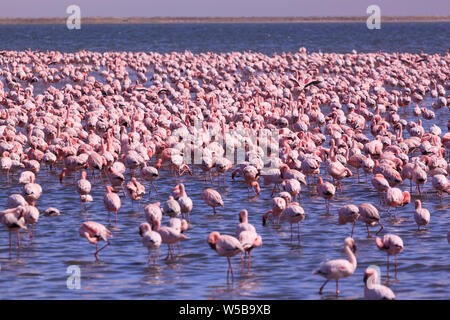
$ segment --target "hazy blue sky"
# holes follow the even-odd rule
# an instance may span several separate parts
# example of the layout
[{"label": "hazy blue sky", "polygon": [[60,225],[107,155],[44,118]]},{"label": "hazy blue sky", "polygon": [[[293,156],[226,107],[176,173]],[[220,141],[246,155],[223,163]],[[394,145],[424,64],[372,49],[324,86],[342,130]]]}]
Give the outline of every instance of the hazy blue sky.
[{"label": "hazy blue sky", "polygon": [[135,16],[144,17],[167,16],[356,16],[365,16],[367,7],[373,4],[380,5],[382,15],[450,15],[450,0],[444,0],[362,0],[77,0],[1,0],[0,9],[0,17],[62,17],[67,16],[66,11],[67,6],[75,4],[80,6],[82,16],[107,16],[130,17]]}]

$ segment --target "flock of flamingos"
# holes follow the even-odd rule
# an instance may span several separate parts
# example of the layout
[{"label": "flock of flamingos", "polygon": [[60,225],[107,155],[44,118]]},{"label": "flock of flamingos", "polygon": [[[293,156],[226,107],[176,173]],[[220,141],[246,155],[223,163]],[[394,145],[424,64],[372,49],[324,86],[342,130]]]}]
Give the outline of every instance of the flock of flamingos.
[{"label": "flock of flamingos", "polygon": [[[19,193],[8,195],[7,208],[0,212],[1,223],[9,230],[9,246],[12,251],[13,231],[17,236],[17,246],[20,251],[20,231],[27,230],[31,239],[40,215],[36,205],[44,192],[36,180],[49,178],[43,173],[43,167],[60,170],[60,184],[66,179],[74,179],[82,209],[92,200],[91,185],[107,180],[103,202],[109,218],[118,223],[122,201],[142,201],[158,197],[158,175],[197,175],[204,179],[205,188],[200,198],[216,213],[216,207],[224,207],[221,195],[215,188],[228,175],[248,186],[248,195],[258,196],[264,187],[273,194],[265,212],[251,214],[260,215],[262,225],[291,223],[291,242],[294,237],[293,225],[297,224],[296,240],[300,242],[300,224],[307,215],[301,204],[309,197],[302,194],[302,185],[315,186],[315,192],[324,199],[326,214],[330,214],[329,205],[336,193],[342,192],[341,180],[353,179],[357,183],[370,185],[380,193],[373,203],[349,204],[338,209],[338,224],[351,224],[350,236],[342,240],[347,258],[325,261],[314,272],[326,279],[320,289],[320,294],[329,280],[335,280],[337,295],[339,279],[351,276],[357,267],[353,230],[356,222],[361,220],[371,238],[370,227],[377,226],[374,245],[387,254],[387,267],[389,273],[389,256],[394,256],[397,273],[397,256],[404,248],[402,238],[387,232],[377,208],[386,207],[394,219],[396,208],[410,205],[412,196],[417,197],[411,210],[418,228],[426,228],[431,214],[421,203],[422,193],[448,202],[450,165],[450,132],[443,133],[436,124],[425,130],[421,121],[434,119],[436,110],[448,117],[450,106],[450,55],[435,55],[396,53],[307,53],[302,47],[298,52],[277,54],[272,57],[256,52],[211,53],[193,54],[187,51],[183,53],[80,52],[72,53],[26,51],[0,51],[0,151],[3,183],[18,183]],[[174,257],[175,247],[182,240],[189,241],[190,214],[195,204],[181,182],[174,187],[168,201],[146,203],[144,210],[146,222],[136,227],[148,252],[148,261],[156,263],[160,245],[168,244],[167,260]],[[234,236],[205,229],[205,244],[228,259],[227,279],[234,276],[230,257],[238,255],[250,265],[252,249],[263,246],[263,238],[248,221],[249,212],[243,208],[238,214],[239,219]],[[79,228],[79,235],[96,246],[95,257],[110,244],[112,232],[99,222],[85,221]],[[392,299],[396,296],[389,288],[379,283],[376,270],[367,267],[364,278],[366,299]],[[59,215],[59,209],[51,207],[43,215]],[[406,121],[403,116],[414,113],[416,121]],[[424,184],[431,180],[433,190],[424,190]],[[450,243],[450,233],[442,235]],[[427,107],[424,98],[433,101]],[[163,226],[163,216],[170,218]]]}]

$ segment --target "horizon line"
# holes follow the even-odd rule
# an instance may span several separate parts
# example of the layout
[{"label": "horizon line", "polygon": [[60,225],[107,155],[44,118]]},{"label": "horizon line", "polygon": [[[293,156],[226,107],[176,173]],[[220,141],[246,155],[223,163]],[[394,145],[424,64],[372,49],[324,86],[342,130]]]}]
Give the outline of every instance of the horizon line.
[{"label": "horizon line", "polygon": [[[324,22],[363,22],[367,20],[368,16],[307,16],[303,17],[295,16],[252,16],[230,17],[211,16],[209,17],[192,17],[188,16],[184,17],[159,16],[151,17],[140,17],[136,16],[130,17],[112,17],[92,16],[86,17],[80,16],[84,24],[129,24],[184,23],[259,23],[263,22],[268,23]],[[381,16],[381,22],[450,22],[450,15],[444,16],[429,16],[411,15],[409,16]],[[68,17],[67,17],[11,18],[0,18],[0,24],[54,24],[65,23]]]}]

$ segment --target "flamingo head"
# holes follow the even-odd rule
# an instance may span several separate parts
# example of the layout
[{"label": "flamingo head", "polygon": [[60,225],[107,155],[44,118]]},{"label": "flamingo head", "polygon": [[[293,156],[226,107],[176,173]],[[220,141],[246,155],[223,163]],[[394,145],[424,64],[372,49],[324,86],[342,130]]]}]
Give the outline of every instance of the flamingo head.
[{"label": "flamingo head", "polygon": [[403,196],[403,200],[402,205],[403,206],[411,202],[411,196],[409,192],[408,191],[404,191],[403,193],[402,191]]},{"label": "flamingo head", "polygon": [[347,237],[345,240],[345,246],[349,247],[353,252],[356,252],[357,248],[355,244],[354,239],[350,237]]},{"label": "flamingo head", "polygon": [[151,231],[151,227],[149,223],[142,223],[139,227],[139,234],[141,237],[147,232]]},{"label": "flamingo head", "polygon": [[247,221],[248,213],[249,212],[245,209],[241,209],[243,210],[240,210],[239,215],[239,221],[240,223],[245,222]]},{"label": "flamingo head", "polygon": [[255,192],[258,196],[261,192],[261,189],[259,183],[257,181],[253,181],[251,184],[251,185],[254,189]]},{"label": "flamingo head", "polygon": [[418,198],[416,201],[415,199],[415,209],[420,209],[421,207],[421,202]]},{"label": "flamingo head", "polygon": [[216,244],[220,237],[220,233],[215,231],[210,233],[207,239],[207,242],[211,248],[211,249],[216,250]]}]

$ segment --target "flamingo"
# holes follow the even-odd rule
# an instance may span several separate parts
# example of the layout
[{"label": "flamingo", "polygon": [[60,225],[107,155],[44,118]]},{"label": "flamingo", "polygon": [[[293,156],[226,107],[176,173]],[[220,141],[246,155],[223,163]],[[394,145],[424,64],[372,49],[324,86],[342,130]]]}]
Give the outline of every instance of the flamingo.
[{"label": "flamingo", "polygon": [[[87,179],[87,173],[86,171],[82,171],[81,175],[81,179],[77,181],[77,192],[79,193],[80,197],[80,202],[81,206],[83,205],[82,196],[86,196],[90,193],[91,189],[91,184]],[[84,202],[84,206],[86,210],[86,202]]]},{"label": "flamingo", "polygon": [[219,232],[215,231],[210,233],[207,239],[207,244],[221,256],[227,257],[228,262],[227,277],[227,281],[229,277],[229,272],[231,271],[232,280],[234,280],[234,276],[230,258],[235,255],[240,253],[244,253],[244,249],[240,241],[234,237],[229,235],[221,235]]},{"label": "flamingo", "polygon": [[389,207],[388,211],[390,214],[390,207],[396,207],[396,211],[399,206],[404,206],[409,203],[410,203],[411,199],[410,193],[407,191],[403,191],[403,193],[400,189],[396,188],[389,188],[386,194],[386,203]]},{"label": "flamingo", "polygon": [[149,223],[142,223],[139,227],[139,234],[142,238],[142,242],[144,246],[148,249],[148,263],[150,262],[151,258],[151,253],[153,250],[153,261],[154,265],[156,263],[157,255],[158,248],[159,248],[162,242],[162,240],[161,236],[158,232],[152,231],[151,227]]},{"label": "flamingo", "polygon": [[339,209],[338,214],[338,223],[339,225],[343,225],[350,222],[352,225],[351,237],[353,237],[354,226],[356,221],[360,216],[359,209],[358,207],[352,204],[343,207]]},{"label": "flamingo", "polygon": [[258,234],[256,232],[250,231],[241,231],[243,232],[239,233],[238,239],[242,246],[246,255],[248,255],[248,267],[250,267],[251,263],[251,252],[254,248],[262,246],[262,237]]},{"label": "flamingo", "polygon": [[203,191],[201,195],[201,199],[209,206],[213,207],[214,216],[216,213],[216,207],[224,207],[224,204],[221,196],[220,193],[215,190],[211,188],[208,188]]},{"label": "flamingo", "polygon": [[415,208],[414,217],[415,221],[418,226],[418,231],[420,230],[420,226],[425,226],[429,223],[430,219],[430,214],[429,210],[422,208],[422,204],[420,200],[418,199],[416,200],[415,201]]},{"label": "flamingo", "polygon": [[114,212],[115,214],[115,223],[117,223],[117,214],[121,206],[121,201],[119,196],[115,193],[113,188],[107,184],[106,189],[106,194],[105,194],[103,199],[105,207],[107,210],[109,215],[109,212]]},{"label": "flamingo", "polygon": [[138,201],[138,208],[140,208],[140,202],[142,199],[145,193],[145,187],[140,183],[139,183],[135,177],[132,177],[130,181],[126,184],[125,188],[128,192],[128,194],[132,202],[134,201]]},{"label": "flamingo", "polygon": [[344,242],[345,246],[344,247],[349,260],[341,259],[331,260],[321,263],[320,267],[313,272],[313,274],[318,274],[322,276],[327,279],[319,289],[319,294],[322,294],[323,289],[330,279],[334,279],[336,282],[336,293],[338,296],[340,292],[338,287],[338,283],[339,279],[347,277],[353,274],[357,266],[357,261],[354,252],[356,252],[356,247],[353,238],[347,237]]},{"label": "flamingo", "polygon": [[181,213],[181,208],[177,200],[175,200],[173,196],[169,196],[168,200],[164,203],[163,209],[163,213],[168,216],[173,218],[174,217],[178,217]]},{"label": "flamingo", "polygon": [[162,212],[160,206],[160,202],[155,202],[157,203],[151,203],[144,207],[144,214],[146,219],[149,224],[153,225],[156,220],[162,221]]},{"label": "flamingo", "polygon": [[236,237],[239,237],[239,234],[244,231],[250,231],[256,233],[256,229],[255,228],[252,224],[248,223],[248,211],[245,209],[243,209],[238,212],[239,217],[239,222],[240,222],[236,228],[236,233],[235,231]]},{"label": "flamingo", "polygon": [[378,234],[384,228],[381,222],[380,216],[378,211],[376,207],[369,203],[361,203],[358,207],[360,215],[359,219],[365,223],[368,234],[368,237],[370,237],[370,233],[369,226],[374,226],[377,222],[380,226],[380,229],[375,233]]},{"label": "flamingo", "polygon": [[166,226],[161,226],[161,221],[159,220],[154,220],[153,223],[153,229],[161,236],[162,242],[163,244],[167,244],[168,246],[168,253],[166,257],[167,260],[170,256],[173,260],[174,256],[173,251],[174,251],[173,246],[176,243],[181,240],[189,239],[186,235],[182,234],[180,229],[179,231],[179,229]]},{"label": "flamingo", "polygon": [[297,228],[298,240],[300,243],[300,222],[304,220],[306,216],[306,213],[305,213],[303,208],[296,202],[292,202],[288,204],[287,204],[285,208],[282,212],[281,215],[282,217],[286,217],[291,226],[291,242],[293,238],[293,235],[292,224],[296,223],[297,224]]},{"label": "flamingo", "polygon": [[17,246],[20,251],[20,239],[19,230],[22,229],[28,230],[25,223],[25,219],[23,215],[23,207],[19,207],[10,209],[0,211],[0,222],[8,229],[9,233],[9,248],[11,252],[12,246],[12,241],[11,232],[15,230],[17,237]]},{"label": "flamingo", "polygon": [[395,276],[397,276],[397,255],[401,252],[403,251],[404,247],[402,239],[398,236],[393,234],[387,234],[382,238],[377,237],[375,240],[376,240],[376,246],[381,250],[386,252],[387,254],[387,273],[389,277],[389,256],[394,254],[395,258]]},{"label": "flamingo", "polygon": [[190,212],[192,211],[193,207],[193,203],[191,198],[187,195],[184,184],[181,183],[176,185],[172,191],[173,192],[174,192],[176,196],[174,197],[177,199],[178,203],[180,206],[182,217],[185,218],[185,214],[187,216],[187,220],[190,221]]},{"label": "flamingo", "polygon": [[263,216],[262,219],[262,225],[265,226],[267,220],[270,215],[272,215],[272,222],[274,222],[274,218],[277,218],[277,222],[279,225],[281,214],[286,207],[287,204],[285,199],[280,197],[274,197],[271,202],[271,206],[272,208],[267,211],[266,212]]},{"label": "flamingo", "polygon": [[365,271],[363,280],[365,285],[364,294],[365,299],[370,300],[395,300],[395,295],[391,289],[383,285],[379,284],[378,273],[374,268],[368,267]]},{"label": "flamingo", "polygon": [[[98,253],[105,248],[111,243],[109,239],[112,235],[110,231],[103,225],[99,223],[92,221],[88,221],[83,223],[79,229],[79,236],[87,238],[88,242],[96,245],[96,250],[94,254],[96,259],[99,260]],[[98,249],[98,242],[102,240],[107,242],[102,248]]]},{"label": "flamingo", "polygon": [[320,177],[319,176],[316,188],[319,195],[320,196],[325,199],[327,203],[326,206],[327,209],[326,214],[327,215],[329,214],[329,210],[330,200],[335,195],[336,189],[334,185],[328,182],[324,182],[322,178]]},{"label": "flamingo", "polygon": [[150,166],[146,166],[140,169],[141,175],[141,176],[144,180],[149,181],[149,197],[151,193],[151,189],[154,188],[157,195],[158,193],[156,186],[153,183],[153,181],[157,179],[159,177],[159,173],[157,168]]}]

